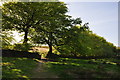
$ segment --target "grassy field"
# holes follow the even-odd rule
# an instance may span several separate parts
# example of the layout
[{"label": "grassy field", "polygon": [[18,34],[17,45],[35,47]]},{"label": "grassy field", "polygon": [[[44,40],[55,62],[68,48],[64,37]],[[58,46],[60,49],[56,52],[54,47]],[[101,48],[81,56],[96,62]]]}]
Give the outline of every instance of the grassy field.
[{"label": "grassy field", "polygon": [[113,62],[112,63],[113,59],[96,59],[98,60],[92,59],[88,60],[82,59],[73,59],[67,58],[63,58],[61,59],[57,62],[47,62],[46,64],[48,65],[48,69],[51,71],[52,71],[57,74],[60,78],[120,78],[120,66],[116,65],[117,64]]},{"label": "grassy field", "polygon": [[[113,62],[119,61],[117,62],[120,62],[120,60],[112,59],[88,59],[90,60],[84,59],[77,59],[65,58],[61,58],[57,61],[53,61],[43,62],[43,66],[44,64],[45,68],[43,68],[43,73],[44,71],[44,70],[50,72],[52,72],[58,76],[58,78],[70,78],[72,80],[72,78],[120,78],[120,66]],[[3,60],[2,67],[2,78],[24,78],[29,80],[32,76],[33,75],[32,70],[36,68],[40,63],[37,62],[31,59],[25,58],[13,58],[3,57],[2,62]],[[39,71],[38,75],[40,75],[42,76]],[[37,70],[35,73],[37,74]]]},{"label": "grassy field", "polygon": [[10,57],[12,58],[8,57],[3,57],[2,60],[2,65],[1,63],[2,67],[2,78],[22,78],[29,79],[31,76],[32,75],[31,70],[35,67],[37,66],[37,62],[34,61],[34,60],[26,58],[14,58]]}]

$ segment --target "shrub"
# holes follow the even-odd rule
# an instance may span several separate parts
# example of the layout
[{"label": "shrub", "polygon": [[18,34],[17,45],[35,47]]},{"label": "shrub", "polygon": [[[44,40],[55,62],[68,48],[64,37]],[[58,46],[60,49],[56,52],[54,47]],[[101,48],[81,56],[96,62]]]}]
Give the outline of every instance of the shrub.
[{"label": "shrub", "polygon": [[10,50],[14,49],[14,45],[2,45],[2,49],[10,49]]}]

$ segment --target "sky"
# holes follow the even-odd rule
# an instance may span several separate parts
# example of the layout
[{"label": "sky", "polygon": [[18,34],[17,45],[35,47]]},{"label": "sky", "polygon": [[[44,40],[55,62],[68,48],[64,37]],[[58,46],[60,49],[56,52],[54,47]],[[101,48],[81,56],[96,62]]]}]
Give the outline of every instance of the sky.
[{"label": "sky", "polygon": [[[118,2],[72,2],[66,1],[65,4],[66,2],[68,9],[68,13],[66,14],[73,16],[71,17],[76,18],[80,17],[82,19],[83,23],[89,22],[89,24],[90,30],[91,30],[98,35],[104,37],[107,41],[112,43],[116,46],[118,46]],[[14,34],[17,34],[15,37],[19,41],[22,39],[17,37],[19,37],[18,35],[18,33],[14,32]],[[0,4],[1,6],[1,2]]]},{"label": "sky", "polygon": [[76,18],[80,17],[82,19],[83,23],[89,22],[89,24],[90,30],[91,30],[98,35],[104,37],[107,41],[112,43],[116,46],[118,46],[118,3],[116,2],[66,2],[69,12],[66,14],[73,16],[71,17]]}]

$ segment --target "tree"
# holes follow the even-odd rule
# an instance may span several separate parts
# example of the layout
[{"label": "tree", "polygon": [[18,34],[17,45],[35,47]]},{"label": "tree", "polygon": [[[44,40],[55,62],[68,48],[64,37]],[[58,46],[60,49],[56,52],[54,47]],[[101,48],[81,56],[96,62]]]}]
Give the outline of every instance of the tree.
[{"label": "tree", "polygon": [[28,41],[29,28],[30,29],[35,27],[33,26],[39,23],[42,23],[42,19],[45,18],[42,16],[46,13],[44,12],[45,10],[44,11],[45,6],[44,3],[40,2],[7,2],[9,3],[4,3],[2,9],[2,17],[3,15],[2,20],[2,27],[3,29],[7,29],[16,30],[20,32],[24,32],[25,33],[24,36],[24,42],[22,43],[27,43]]},{"label": "tree", "polygon": [[102,56],[109,57],[115,55],[115,46],[111,43],[107,42],[104,38],[97,35],[93,33],[91,33],[93,32],[87,29],[88,30],[86,30],[81,27],[82,28],[76,27],[75,27],[73,28],[71,29],[73,30],[66,32],[70,35],[66,35],[67,38],[63,38],[63,43],[65,44],[61,46],[57,46],[56,49],[62,54],[60,55],[71,56],[75,57],[86,56]]},{"label": "tree", "polygon": [[53,2],[51,3],[47,2],[43,4],[47,5],[45,6],[49,6],[50,7],[45,7],[46,14],[44,14],[43,23],[38,23],[40,24],[36,25],[36,28],[31,30],[33,30],[33,34],[32,32],[31,35],[30,35],[33,42],[36,43],[47,44],[49,46],[49,50],[48,55],[51,55],[52,53],[52,46],[55,46],[53,45],[58,44],[57,39],[60,38],[56,35],[62,32],[61,31],[63,30],[63,28],[70,26],[70,21],[71,23],[70,16],[66,15],[67,9],[66,5],[64,3],[60,2]]},{"label": "tree", "polygon": [[29,2],[28,3],[24,2],[8,2],[10,3],[5,3],[3,6],[3,28],[6,29],[13,29],[20,31],[18,32],[23,32],[25,33],[24,38],[24,42],[22,43],[27,43],[28,39],[28,35],[30,35],[32,40],[33,36],[33,33],[32,35],[28,34],[33,32],[30,31],[35,31],[34,34],[34,35],[37,39],[37,42],[34,38],[35,41],[33,42],[41,43],[45,43],[49,45],[49,53],[52,53],[52,46],[57,42],[55,38],[55,34],[59,32],[64,27],[69,25],[69,18],[70,16],[64,14],[67,12],[67,8],[65,4],[61,2]]},{"label": "tree", "polygon": [[83,45],[81,45],[85,43],[80,42],[80,38],[82,41],[84,38],[85,37],[81,35],[81,33],[86,32],[91,32],[89,30],[88,23],[84,23],[86,24],[82,25],[82,20],[79,18],[75,18],[77,19],[72,19],[71,23],[72,25],[68,28],[64,30],[63,31],[61,37],[63,38],[58,42],[64,44],[62,45],[57,45],[56,48],[58,51],[62,53],[62,55],[66,55],[75,56],[79,55],[81,52],[85,52],[84,49]]}]

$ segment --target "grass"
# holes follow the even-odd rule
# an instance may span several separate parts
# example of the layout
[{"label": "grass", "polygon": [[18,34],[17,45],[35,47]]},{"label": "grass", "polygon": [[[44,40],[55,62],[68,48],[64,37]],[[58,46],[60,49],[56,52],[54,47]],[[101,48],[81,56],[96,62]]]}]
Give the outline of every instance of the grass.
[{"label": "grass", "polygon": [[34,60],[26,58],[17,58],[7,57],[3,57],[2,60],[2,65],[1,63],[2,67],[2,78],[24,78],[29,80],[29,79],[31,76],[32,75],[31,72],[32,69],[37,66],[37,62],[34,61]]},{"label": "grass", "polygon": [[[119,63],[120,60],[114,59],[95,59],[97,60],[93,59],[78,59],[64,58],[60,58],[59,60],[55,62],[51,61],[45,63],[43,63],[47,65],[46,66],[45,70],[49,71],[47,72],[52,72],[56,74],[58,77],[63,78],[68,78],[72,80],[74,78],[120,78],[119,75],[120,77],[120,66],[116,65],[117,64],[113,62],[116,61],[118,61]],[[31,59],[25,58],[17,58],[3,57],[2,62],[3,60],[2,67],[2,78],[24,78],[29,80],[33,74],[34,73],[31,73],[34,67],[35,69],[38,63]],[[104,63],[105,61],[105,65]]]},{"label": "grass", "polygon": [[[115,63],[111,62],[111,59],[109,62],[110,64],[107,63],[109,59],[105,60],[107,59],[98,60],[100,59],[97,60],[93,59],[88,60],[82,59],[73,59],[67,58],[63,58],[61,59],[57,62],[51,62],[45,63],[48,65],[48,69],[51,71],[52,71],[58,75],[59,77],[64,78],[119,78],[120,74],[120,66],[116,65]],[[103,61],[106,61],[107,64],[103,64]]]}]

